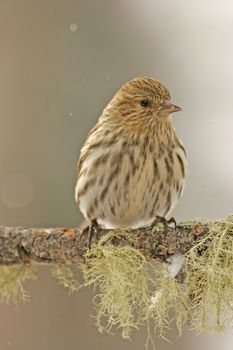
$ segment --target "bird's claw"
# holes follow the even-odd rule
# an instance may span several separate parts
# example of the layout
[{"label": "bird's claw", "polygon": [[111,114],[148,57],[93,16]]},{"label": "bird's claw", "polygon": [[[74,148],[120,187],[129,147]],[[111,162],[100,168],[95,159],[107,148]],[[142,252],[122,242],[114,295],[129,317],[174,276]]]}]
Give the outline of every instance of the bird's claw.
[{"label": "bird's claw", "polygon": [[177,228],[177,223],[175,218],[173,217],[171,217],[171,218],[167,220],[167,224],[169,225],[174,224],[174,228]]},{"label": "bird's claw", "polygon": [[84,238],[82,237],[87,234],[88,249],[92,248],[91,247],[92,240],[94,235],[95,235],[97,242],[99,238],[99,226],[96,219],[92,219],[90,225],[85,228],[81,231],[80,238],[80,239]]},{"label": "bird's claw", "polygon": [[172,224],[174,224],[174,228],[178,227],[177,226],[177,223],[174,217],[172,217],[169,219],[168,220],[164,217],[162,217],[157,215],[155,219],[152,224],[153,225],[157,225],[155,224],[161,223],[166,227]]}]

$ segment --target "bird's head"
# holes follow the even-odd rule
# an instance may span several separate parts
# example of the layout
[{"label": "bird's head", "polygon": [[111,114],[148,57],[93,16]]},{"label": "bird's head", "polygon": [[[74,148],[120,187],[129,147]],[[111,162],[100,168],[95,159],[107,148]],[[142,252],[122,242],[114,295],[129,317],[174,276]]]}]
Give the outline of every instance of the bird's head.
[{"label": "bird's head", "polygon": [[167,88],[157,80],[147,77],[138,77],[124,84],[120,90],[116,94],[110,103],[111,111],[115,111],[117,113],[113,113],[119,122],[130,125],[143,125],[147,124],[148,120],[166,121],[170,121],[170,114],[182,110],[182,109],[171,102],[171,96]]}]

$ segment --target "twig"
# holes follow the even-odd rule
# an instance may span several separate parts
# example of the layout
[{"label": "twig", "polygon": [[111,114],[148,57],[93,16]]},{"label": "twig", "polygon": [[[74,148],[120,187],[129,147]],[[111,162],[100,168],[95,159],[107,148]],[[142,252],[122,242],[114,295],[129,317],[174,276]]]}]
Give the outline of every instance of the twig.
[{"label": "twig", "polygon": [[[80,230],[76,228],[36,228],[14,227],[8,227],[0,226],[0,265],[15,265],[31,263],[40,264],[74,264],[80,261],[88,248],[87,236],[80,238]],[[125,244],[130,244],[141,251],[148,261],[157,260],[161,260],[165,261],[172,255],[179,253],[184,254],[195,245],[196,241],[202,238],[207,237],[210,229],[210,223],[203,224],[194,222],[180,224],[175,228],[161,224],[157,224],[153,226],[128,231],[136,237],[135,243],[129,242],[121,236],[120,238],[116,238],[112,244],[124,245]],[[100,237],[109,230],[100,230],[98,236]]]}]

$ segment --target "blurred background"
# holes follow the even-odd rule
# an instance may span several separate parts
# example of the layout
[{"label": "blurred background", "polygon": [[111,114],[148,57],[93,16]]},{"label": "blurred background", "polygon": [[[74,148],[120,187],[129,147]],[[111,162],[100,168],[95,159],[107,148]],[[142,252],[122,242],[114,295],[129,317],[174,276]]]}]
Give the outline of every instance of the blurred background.
[{"label": "blurred background", "polygon": [[[224,217],[233,212],[233,63],[233,5],[231,0],[172,0],[97,0],[0,0],[0,208],[0,225],[53,226],[76,226],[82,221],[73,196],[76,174],[76,162],[87,131],[92,127],[106,104],[123,83],[136,76],[145,75],[161,80],[172,92],[174,102],[183,107],[184,112],[174,115],[174,124],[187,148],[190,166],[190,173],[184,196],[173,213],[179,221],[191,218],[215,218]],[[134,333],[131,342],[123,341],[119,335],[99,335],[94,325],[91,291],[85,290],[76,295],[70,296],[52,279],[48,268],[41,268],[38,281],[27,284],[32,301],[17,307],[0,305],[0,349],[28,350],[99,349],[144,349],[145,329]],[[170,336],[173,344],[156,339],[157,350],[176,349],[231,349],[232,335],[197,337],[191,331],[178,338],[175,333]]]}]

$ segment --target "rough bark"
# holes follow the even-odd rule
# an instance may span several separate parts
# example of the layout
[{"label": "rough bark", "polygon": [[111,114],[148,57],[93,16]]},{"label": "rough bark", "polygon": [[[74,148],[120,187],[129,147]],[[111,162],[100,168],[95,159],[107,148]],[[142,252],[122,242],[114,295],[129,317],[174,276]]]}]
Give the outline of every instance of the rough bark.
[{"label": "rough bark", "polygon": [[[44,264],[55,264],[59,263],[68,264],[74,264],[80,261],[88,248],[87,234],[80,237],[80,230],[76,228],[36,228],[14,227],[6,227],[0,226],[0,265],[13,265],[29,263]],[[176,228],[160,224],[153,225],[149,227],[129,231],[135,235],[136,239],[134,244],[121,237],[113,240],[113,244],[117,245],[130,244],[136,248],[141,250],[148,260],[166,260],[172,255],[178,253],[184,254],[194,245],[196,241],[208,235],[210,227],[208,223],[204,224],[200,223],[190,223],[186,224],[179,224]],[[108,231],[100,230],[98,236],[100,237]],[[92,242],[95,242],[96,238],[95,236]]]}]

